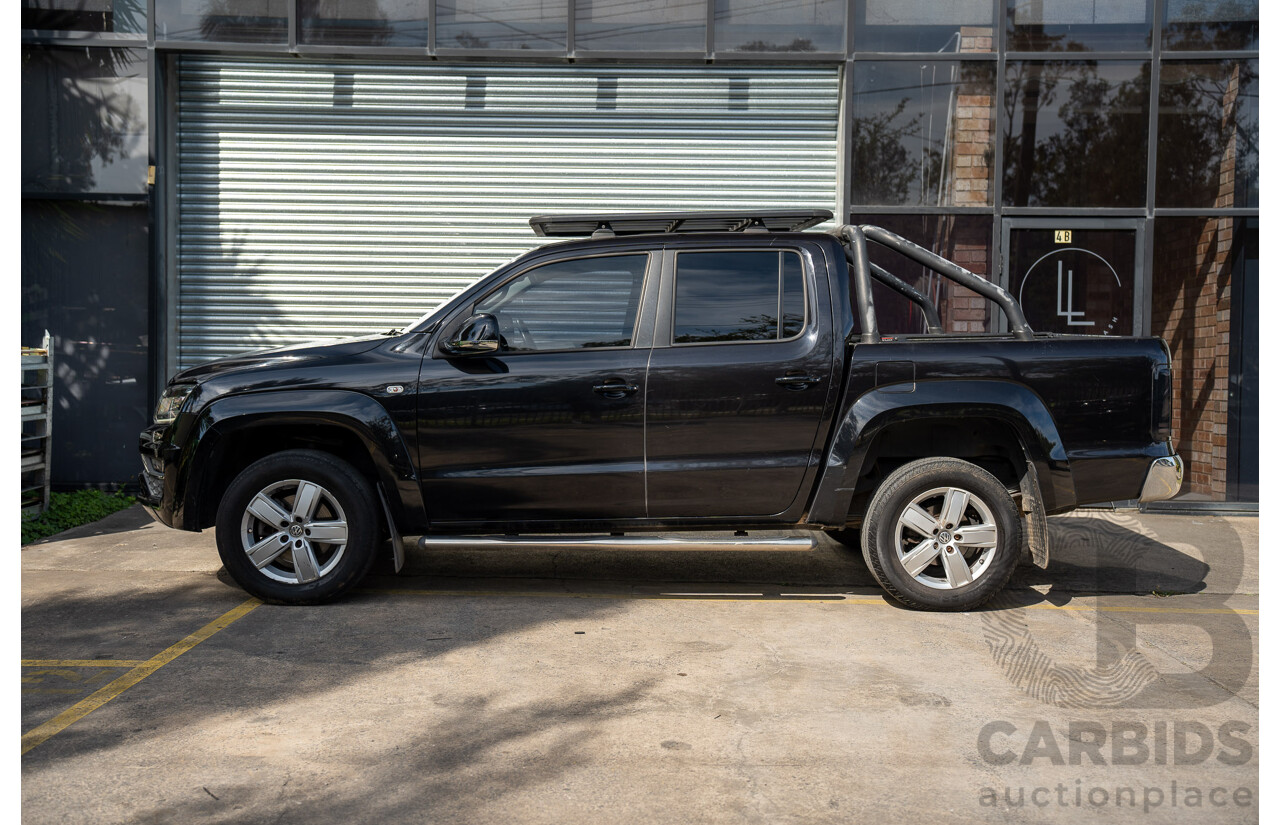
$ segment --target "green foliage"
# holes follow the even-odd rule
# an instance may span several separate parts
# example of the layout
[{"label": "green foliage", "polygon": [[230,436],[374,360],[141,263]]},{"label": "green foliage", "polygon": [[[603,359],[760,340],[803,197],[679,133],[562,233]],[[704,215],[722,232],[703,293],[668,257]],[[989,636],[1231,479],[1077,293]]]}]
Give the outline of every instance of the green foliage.
[{"label": "green foliage", "polygon": [[71,528],[96,521],[112,513],[131,506],[135,501],[134,497],[125,495],[121,492],[107,493],[94,488],[67,493],[51,493],[49,510],[38,516],[22,520],[22,540],[23,545]]}]

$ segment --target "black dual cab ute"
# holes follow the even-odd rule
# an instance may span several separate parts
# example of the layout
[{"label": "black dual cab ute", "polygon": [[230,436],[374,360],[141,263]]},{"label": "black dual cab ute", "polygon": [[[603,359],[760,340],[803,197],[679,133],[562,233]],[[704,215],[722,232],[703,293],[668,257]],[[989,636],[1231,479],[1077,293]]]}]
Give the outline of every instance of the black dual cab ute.
[{"label": "black dual cab ute", "polygon": [[[1048,564],[1047,516],[1099,501],[1168,499],[1181,487],[1182,462],[1170,447],[1171,383],[1168,349],[1160,339],[1035,334],[1006,290],[880,227],[844,225],[834,232],[803,232],[832,217],[828,211],[543,216],[529,221],[539,236],[576,239],[543,246],[496,270],[400,332],[229,357],[181,372],[171,380],[141,441],[143,501],[157,520],[194,532],[215,526],[221,560],[240,586],[268,602],[315,604],[356,586],[382,551],[402,565],[401,535],[421,535],[419,547],[517,546],[736,549],[812,546],[817,530],[860,548],[874,576],[891,596],[911,608],[972,609],[1001,590],[1022,558]],[[998,304],[1007,332],[947,333],[928,297],[868,260],[868,242],[888,248]],[[886,285],[919,306],[927,333],[883,336],[878,332],[872,281]]]}]

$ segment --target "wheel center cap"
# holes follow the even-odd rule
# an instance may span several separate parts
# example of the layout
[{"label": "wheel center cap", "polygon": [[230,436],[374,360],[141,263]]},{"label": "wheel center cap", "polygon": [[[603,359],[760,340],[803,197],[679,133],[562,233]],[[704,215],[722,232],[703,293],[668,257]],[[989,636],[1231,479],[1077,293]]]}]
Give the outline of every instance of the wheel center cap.
[{"label": "wheel center cap", "polygon": [[302,536],[304,532],[304,528],[301,524],[296,523],[289,525],[288,531],[289,535],[296,538]]},{"label": "wheel center cap", "polygon": [[943,531],[938,535],[938,540],[943,543],[949,543],[952,539],[952,534],[947,531]]}]

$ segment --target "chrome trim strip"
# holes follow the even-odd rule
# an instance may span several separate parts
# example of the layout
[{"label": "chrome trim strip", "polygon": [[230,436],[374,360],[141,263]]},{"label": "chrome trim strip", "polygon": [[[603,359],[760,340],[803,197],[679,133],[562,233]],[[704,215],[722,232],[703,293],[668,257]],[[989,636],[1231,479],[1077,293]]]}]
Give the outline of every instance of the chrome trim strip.
[{"label": "chrome trim strip", "polygon": [[1149,469],[1139,497],[1139,502],[1147,503],[1171,499],[1177,494],[1182,484],[1184,467],[1180,456],[1176,455],[1158,458],[1153,461]]},{"label": "chrome trim strip", "polygon": [[816,545],[813,536],[705,538],[686,538],[663,536],[558,535],[542,536],[507,536],[425,535],[418,540],[418,549],[493,549],[497,548],[552,549],[681,550],[811,550]]}]

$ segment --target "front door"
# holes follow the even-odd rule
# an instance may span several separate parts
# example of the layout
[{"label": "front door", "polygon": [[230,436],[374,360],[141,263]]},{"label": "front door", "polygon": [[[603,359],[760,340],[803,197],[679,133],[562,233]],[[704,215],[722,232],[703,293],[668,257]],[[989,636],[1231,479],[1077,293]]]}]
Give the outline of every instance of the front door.
[{"label": "front door", "polygon": [[[501,350],[491,355],[462,357],[429,356],[424,359],[419,389],[419,463],[428,515],[433,522],[515,522],[572,519],[644,517],[644,375],[649,349],[635,344],[640,302],[651,255],[643,251],[535,264],[494,287],[463,314],[486,313],[497,319],[502,338]],[[458,321],[453,318],[443,332],[447,336]]]},{"label": "front door", "polygon": [[727,516],[760,517],[783,513],[795,500],[814,457],[815,443],[832,383],[832,345],[829,318],[820,324],[820,312],[829,315],[829,303],[816,287],[811,264],[801,250],[755,249],[668,251],[648,379],[647,442],[648,513],[652,519]]},{"label": "front door", "polygon": [[1142,222],[1136,219],[1064,220],[1038,219],[1006,219],[1004,229],[1005,283],[1022,308],[1033,331],[1093,335],[1141,335],[1142,280]]}]

